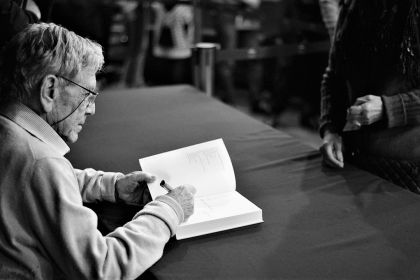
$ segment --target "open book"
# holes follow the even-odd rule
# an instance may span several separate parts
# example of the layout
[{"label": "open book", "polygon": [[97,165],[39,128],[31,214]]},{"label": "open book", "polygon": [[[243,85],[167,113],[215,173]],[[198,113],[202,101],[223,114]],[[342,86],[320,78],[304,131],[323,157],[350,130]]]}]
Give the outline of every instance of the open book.
[{"label": "open book", "polygon": [[154,183],[149,184],[149,188],[152,198],[168,192],[158,184],[163,180],[173,187],[186,184],[193,185],[197,190],[195,198],[195,212],[188,220],[180,226],[176,235],[177,240],[230,229],[263,222],[261,209],[240,194],[236,190],[236,182],[233,167],[229,155],[222,139],[215,140],[191,146],[144,158],[139,160],[142,170],[156,175],[157,179]]}]

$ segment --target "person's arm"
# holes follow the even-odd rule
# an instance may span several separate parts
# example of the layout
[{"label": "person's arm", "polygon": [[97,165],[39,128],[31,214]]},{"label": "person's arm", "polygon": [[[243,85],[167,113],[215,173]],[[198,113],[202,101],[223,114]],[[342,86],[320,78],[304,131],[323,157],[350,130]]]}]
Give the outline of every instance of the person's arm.
[{"label": "person's arm", "polygon": [[335,46],[333,45],[330,52],[329,62],[322,79],[321,86],[321,105],[320,122],[319,131],[322,138],[326,131],[341,134],[343,128],[346,120],[346,106],[345,102],[346,96],[346,91],[344,81],[336,71],[336,55]]},{"label": "person's arm", "polygon": [[368,95],[357,98],[355,102],[348,110],[347,120],[351,128],[350,130],[357,130],[364,126],[370,125],[380,121],[388,128],[407,126],[420,125],[420,89],[416,89],[411,91],[390,96]]},{"label": "person's arm", "polygon": [[120,202],[135,205],[144,205],[150,201],[150,194],[146,184],[154,180],[154,176],[145,172],[137,171],[125,174],[114,172],[104,172],[89,168],[84,170],[74,169],[75,175],[78,181],[80,193],[82,197],[83,202],[90,203],[99,201]]},{"label": "person's arm", "polygon": [[323,156],[323,162],[330,167],[339,168],[344,167],[343,147],[341,135],[346,119],[346,92],[344,80],[337,72],[337,56],[335,43],[333,44],[330,51],[328,66],[325,71],[321,85],[321,104],[320,127],[319,131],[322,139],[322,143],[320,150]]},{"label": "person's arm", "polygon": [[[324,74],[321,86],[321,105],[320,128],[319,130],[322,140],[320,151],[323,157],[323,163],[328,166],[334,168],[343,168],[344,166],[343,146],[341,134],[345,119],[345,115],[346,109],[340,101],[345,98],[345,92],[339,90],[339,82],[340,80],[337,76],[334,70],[331,55],[334,55],[334,49],[330,55],[330,59],[329,64]],[[340,94],[342,95],[340,99]]]},{"label": "person's arm", "polygon": [[33,170],[30,186],[25,194],[27,216],[31,221],[34,235],[38,241],[41,252],[46,258],[51,260],[51,264],[69,279],[134,279],[156,262],[162,256],[164,246],[171,236],[175,234],[178,224],[182,222],[187,215],[177,201],[168,195],[160,197],[145,206],[131,221],[120,227],[106,236],[102,236],[97,229],[97,216],[90,209],[83,206],[78,183],[70,163],[64,159],[43,159],[38,161]]},{"label": "person's arm", "polygon": [[381,96],[384,108],[384,113],[387,123],[387,127],[391,128],[394,127],[412,125],[420,125],[420,89],[414,89],[411,91],[391,96]]},{"label": "person's arm", "polygon": [[100,201],[104,201],[115,202],[116,200],[115,185],[118,179],[124,176],[124,174],[120,173],[98,171],[90,168],[82,170],[78,169],[73,169],[77,179],[81,196],[82,196],[83,202],[87,203]]},{"label": "person's arm", "polygon": [[9,40],[16,34],[20,31],[24,29],[28,24],[35,23],[39,20],[35,14],[29,11],[24,10],[12,0],[0,0],[0,45]]}]

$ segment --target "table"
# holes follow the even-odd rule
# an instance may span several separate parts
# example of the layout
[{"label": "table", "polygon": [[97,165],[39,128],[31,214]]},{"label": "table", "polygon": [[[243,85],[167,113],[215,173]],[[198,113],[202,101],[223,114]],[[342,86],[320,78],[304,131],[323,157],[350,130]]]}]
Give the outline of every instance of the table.
[{"label": "table", "polygon": [[81,168],[92,167],[100,170],[128,172],[139,169],[138,158],[218,138],[223,138],[232,160],[236,176],[238,191],[263,209],[264,223],[247,227],[179,241],[171,240],[165,248],[164,256],[149,271],[158,279],[418,279],[420,275],[420,220],[417,216],[420,212],[420,197],[348,164],[343,170],[335,171],[322,167],[319,152],[301,143],[295,139],[201,93],[189,86],[174,86],[136,90],[112,90],[105,92],[97,99],[96,114],[90,118],[68,157],[75,167]]}]

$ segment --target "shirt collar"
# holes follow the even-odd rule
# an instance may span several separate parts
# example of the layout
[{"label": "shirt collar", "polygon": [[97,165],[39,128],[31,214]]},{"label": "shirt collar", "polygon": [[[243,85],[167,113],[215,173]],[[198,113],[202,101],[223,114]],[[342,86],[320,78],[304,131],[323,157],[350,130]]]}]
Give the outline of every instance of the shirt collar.
[{"label": "shirt collar", "polygon": [[64,155],[70,151],[69,147],[50,125],[32,110],[26,106],[21,103],[12,103],[0,109],[0,114],[8,118],[45,143],[49,145],[61,155],[65,156]]}]

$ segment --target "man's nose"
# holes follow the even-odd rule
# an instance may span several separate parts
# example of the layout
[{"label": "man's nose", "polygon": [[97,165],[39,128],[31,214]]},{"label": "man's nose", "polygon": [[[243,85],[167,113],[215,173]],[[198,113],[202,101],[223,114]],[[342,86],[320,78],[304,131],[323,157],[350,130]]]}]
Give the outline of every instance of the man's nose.
[{"label": "man's nose", "polygon": [[86,110],[86,114],[89,115],[93,115],[95,114],[95,110],[96,108],[95,103],[93,103],[89,105]]}]

